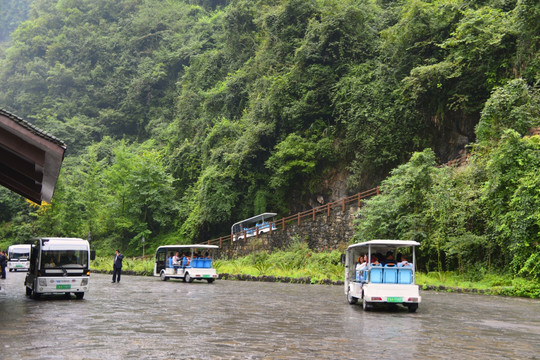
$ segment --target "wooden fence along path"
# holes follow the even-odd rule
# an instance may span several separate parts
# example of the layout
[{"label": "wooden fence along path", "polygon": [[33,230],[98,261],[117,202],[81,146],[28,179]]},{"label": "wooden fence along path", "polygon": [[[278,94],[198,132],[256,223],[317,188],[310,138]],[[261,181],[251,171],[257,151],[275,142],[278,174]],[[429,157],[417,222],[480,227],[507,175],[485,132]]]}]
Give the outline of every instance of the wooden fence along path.
[{"label": "wooden fence along path", "polygon": [[[293,222],[300,225],[302,221],[311,220],[315,220],[316,214],[324,214],[329,217],[332,210],[337,209],[344,211],[348,205],[354,204],[359,207],[360,207],[362,199],[365,199],[375,195],[379,195],[380,191],[378,185],[377,187],[324,205],[292,215],[265,224],[265,228],[269,229],[268,233],[271,234],[278,229],[285,230],[287,225]],[[225,242],[226,243],[233,242],[236,237],[246,238],[247,234],[253,232],[253,237],[258,238],[260,233],[258,226],[249,229],[245,229],[241,232],[236,234],[232,234],[209,240],[204,243],[217,245],[221,248]]]}]

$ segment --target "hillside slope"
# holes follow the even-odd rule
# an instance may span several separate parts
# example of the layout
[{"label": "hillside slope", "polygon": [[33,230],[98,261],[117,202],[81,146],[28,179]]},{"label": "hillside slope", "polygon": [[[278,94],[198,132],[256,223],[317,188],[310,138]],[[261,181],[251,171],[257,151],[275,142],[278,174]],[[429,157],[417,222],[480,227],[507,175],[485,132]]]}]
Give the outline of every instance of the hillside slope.
[{"label": "hillside slope", "polygon": [[[441,163],[453,157],[465,144],[476,141],[475,129],[494,90],[519,77],[529,87],[539,81],[539,4],[534,0],[469,2],[457,0],[424,1],[310,0],[163,1],[159,0],[34,0],[29,19],[18,27],[0,60],[0,105],[67,142],[68,155],[53,204],[42,210],[31,230],[18,225],[33,209],[22,210],[23,215],[13,222],[14,215],[5,214],[11,238],[41,231],[85,236],[89,233],[105,247],[111,244],[139,248],[141,236],[163,239],[178,237],[191,242],[226,233],[233,222],[267,210],[285,214],[376,185],[415,152],[431,147]],[[8,194],[2,196],[10,208],[25,207]]]}]

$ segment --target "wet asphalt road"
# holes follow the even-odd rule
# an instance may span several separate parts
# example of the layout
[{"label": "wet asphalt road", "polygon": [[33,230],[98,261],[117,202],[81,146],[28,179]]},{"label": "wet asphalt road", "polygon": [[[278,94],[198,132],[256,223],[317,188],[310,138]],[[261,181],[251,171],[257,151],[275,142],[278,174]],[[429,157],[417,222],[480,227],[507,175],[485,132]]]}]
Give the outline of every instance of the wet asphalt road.
[{"label": "wet asphalt road", "polygon": [[197,281],[191,284],[172,280],[164,282],[152,277],[123,276],[121,284],[112,284],[110,275],[92,274],[89,291],[83,300],[67,299],[61,296],[47,296],[37,301],[26,298],[23,284],[25,273],[8,273],[8,280],[0,280],[0,359],[315,359],[540,359],[540,300],[450,293],[422,292],[423,300],[416,314],[409,314],[403,307],[397,310],[379,309],[365,313],[359,304],[352,306],[347,303],[342,286],[309,285],[228,281],[219,280],[212,284]]}]

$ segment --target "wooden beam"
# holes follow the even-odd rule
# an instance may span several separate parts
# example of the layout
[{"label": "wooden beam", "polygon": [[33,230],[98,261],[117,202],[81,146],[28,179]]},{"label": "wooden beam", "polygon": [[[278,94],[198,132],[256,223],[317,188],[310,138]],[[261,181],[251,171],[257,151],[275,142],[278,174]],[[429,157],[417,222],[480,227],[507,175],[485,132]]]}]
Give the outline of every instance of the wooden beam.
[{"label": "wooden beam", "polygon": [[37,204],[41,204],[41,184],[35,182],[28,178],[26,178],[8,168],[0,163],[0,184],[30,200],[36,202]]},{"label": "wooden beam", "polygon": [[0,163],[13,171],[33,180],[40,183],[43,181],[43,172],[41,167],[36,167],[33,163],[26,160],[7,150],[0,145]]},{"label": "wooden beam", "polygon": [[3,146],[21,157],[42,167],[44,167],[45,163],[45,152],[37,147],[32,145],[25,141],[21,138],[2,128],[0,128],[0,142]]}]

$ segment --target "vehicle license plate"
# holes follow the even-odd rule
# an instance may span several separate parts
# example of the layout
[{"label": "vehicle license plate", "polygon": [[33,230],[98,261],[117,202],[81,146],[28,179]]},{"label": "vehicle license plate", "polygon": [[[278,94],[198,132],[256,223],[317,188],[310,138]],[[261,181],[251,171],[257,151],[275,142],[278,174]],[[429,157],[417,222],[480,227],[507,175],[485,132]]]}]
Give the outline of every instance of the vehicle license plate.
[{"label": "vehicle license plate", "polygon": [[19,264],[18,264],[14,267],[20,268],[21,267],[23,266]]},{"label": "vehicle license plate", "polygon": [[388,297],[387,300],[387,302],[392,303],[399,303],[403,302],[403,298],[401,297]]},{"label": "vehicle license plate", "polygon": [[58,285],[56,285],[56,289],[71,289],[71,285],[69,284],[64,285],[60,284]]},{"label": "vehicle license plate", "polygon": [[203,278],[208,278],[212,276],[209,275],[203,275]]}]

